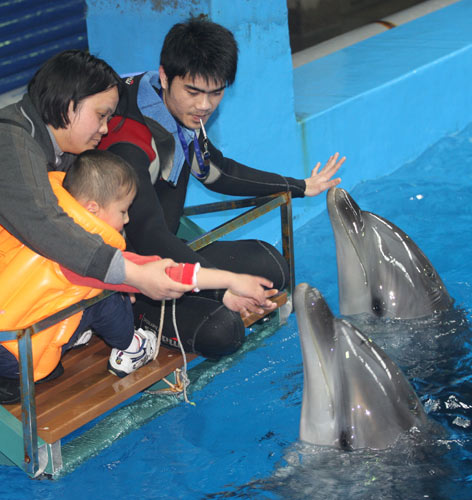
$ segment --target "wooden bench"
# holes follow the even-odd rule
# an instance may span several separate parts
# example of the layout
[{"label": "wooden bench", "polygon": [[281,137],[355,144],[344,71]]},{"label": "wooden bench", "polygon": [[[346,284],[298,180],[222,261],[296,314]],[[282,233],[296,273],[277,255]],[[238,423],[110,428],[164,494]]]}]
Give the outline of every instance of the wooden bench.
[{"label": "wooden bench", "polygon": [[[86,346],[70,350],[62,358],[64,373],[58,379],[35,385],[36,417],[38,435],[47,443],[52,444],[136,394],[166,377],[184,364],[183,357],[179,350],[171,349],[161,346],[157,359],[149,363],[133,373],[123,378],[119,378],[106,371],[111,348],[95,335],[91,342]],[[254,313],[244,319],[245,327],[250,326],[268,314],[260,315]],[[21,419],[21,405],[4,405],[16,418]],[[279,307],[287,302],[287,295],[284,291],[273,299]],[[196,355],[187,354],[187,361],[195,359]]]}]

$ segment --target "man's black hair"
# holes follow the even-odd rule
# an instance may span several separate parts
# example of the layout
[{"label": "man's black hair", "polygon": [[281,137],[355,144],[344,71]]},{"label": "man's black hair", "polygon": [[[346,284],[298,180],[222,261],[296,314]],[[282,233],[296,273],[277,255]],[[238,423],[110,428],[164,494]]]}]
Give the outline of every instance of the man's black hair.
[{"label": "man's black hair", "polygon": [[165,37],[160,56],[160,62],[166,74],[169,85],[176,76],[183,77],[187,75],[193,78],[197,76],[228,86],[234,82],[236,74],[238,58],[238,47],[232,32],[220,25],[203,18],[199,17],[174,25]]},{"label": "man's black hair", "polygon": [[120,95],[122,88],[122,83],[119,76],[110,65],[86,51],[78,50],[66,50],[50,58],[35,74],[28,85],[28,92],[33,103],[45,123],[55,128],[66,128],[69,123],[68,112],[70,103],[72,101],[74,112],[82,99],[104,91],[116,86]]}]

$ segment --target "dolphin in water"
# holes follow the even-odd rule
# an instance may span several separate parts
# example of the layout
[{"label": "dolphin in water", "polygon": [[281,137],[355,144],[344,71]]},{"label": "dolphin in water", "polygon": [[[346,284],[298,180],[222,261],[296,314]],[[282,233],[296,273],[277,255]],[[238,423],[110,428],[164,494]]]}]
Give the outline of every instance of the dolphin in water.
[{"label": "dolphin in water", "polygon": [[420,429],[429,421],[415,392],[398,367],[378,346],[366,337],[348,321],[334,317],[329,307],[319,291],[302,282],[294,290],[294,302],[303,357],[304,377],[303,398],[300,423],[300,439],[312,444],[333,446],[348,450],[362,448],[383,449],[393,445],[400,435],[415,427]]},{"label": "dolphin in water", "polygon": [[436,312],[449,309],[452,305],[453,301],[440,277],[426,256],[407,234],[388,220],[371,212],[361,210],[351,196],[343,188],[331,188],[327,194],[327,207],[335,238],[338,270],[339,306],[342,315],[352,315],[366,313],[380,317],[400,319],[412,319],[430,315]]}]

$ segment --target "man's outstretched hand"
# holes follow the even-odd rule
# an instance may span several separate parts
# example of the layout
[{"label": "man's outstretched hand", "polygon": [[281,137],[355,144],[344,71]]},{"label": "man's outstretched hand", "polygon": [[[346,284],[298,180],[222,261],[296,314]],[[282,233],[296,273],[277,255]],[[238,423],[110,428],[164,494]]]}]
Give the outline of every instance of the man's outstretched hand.
[{"label": "man's outstretched hand", "polygon": [[315,196],[323,192],[332,187],[336,187],[341,181],[340,177],[332,179],[332,178],[338,171],[346,159],[345,157],[339,158],[339,152],[331,156],[325,166],[319,171],[321,164],[319,161],[312,171],[310,178],[305,179],[306,187],[305,192],[305,196]]}]

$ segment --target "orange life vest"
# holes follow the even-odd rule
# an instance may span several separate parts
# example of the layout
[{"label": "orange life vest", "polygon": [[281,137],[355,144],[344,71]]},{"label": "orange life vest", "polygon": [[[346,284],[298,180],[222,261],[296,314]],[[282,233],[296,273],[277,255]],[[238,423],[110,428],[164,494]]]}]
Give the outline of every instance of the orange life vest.
[{"label": "orange life vest", "polygon": [[[39,255],[16,239],[0,225],[0,331],[19,330],[27,327],[77,302],[97,295],[103,291],[89,286],[74,285],[66,279],[60,268],[59,264]],[[45,377],[54,370],[60,360],[62,346],[68,342],[79,324],[82,314],[80,312],[55,325],[32,336],[34,379],[38,380]],[[61,185],[65,175],[61,172],[50,172],[49,177],[52,188],[62,209],[80,225],[90,233],[97,233],[111,246],[124,250],[125,242],[121,234],[106,223],[89,212],[76,201]],[[18,358],[18,344],[16,340],[2,342],[2,345]]]}]

